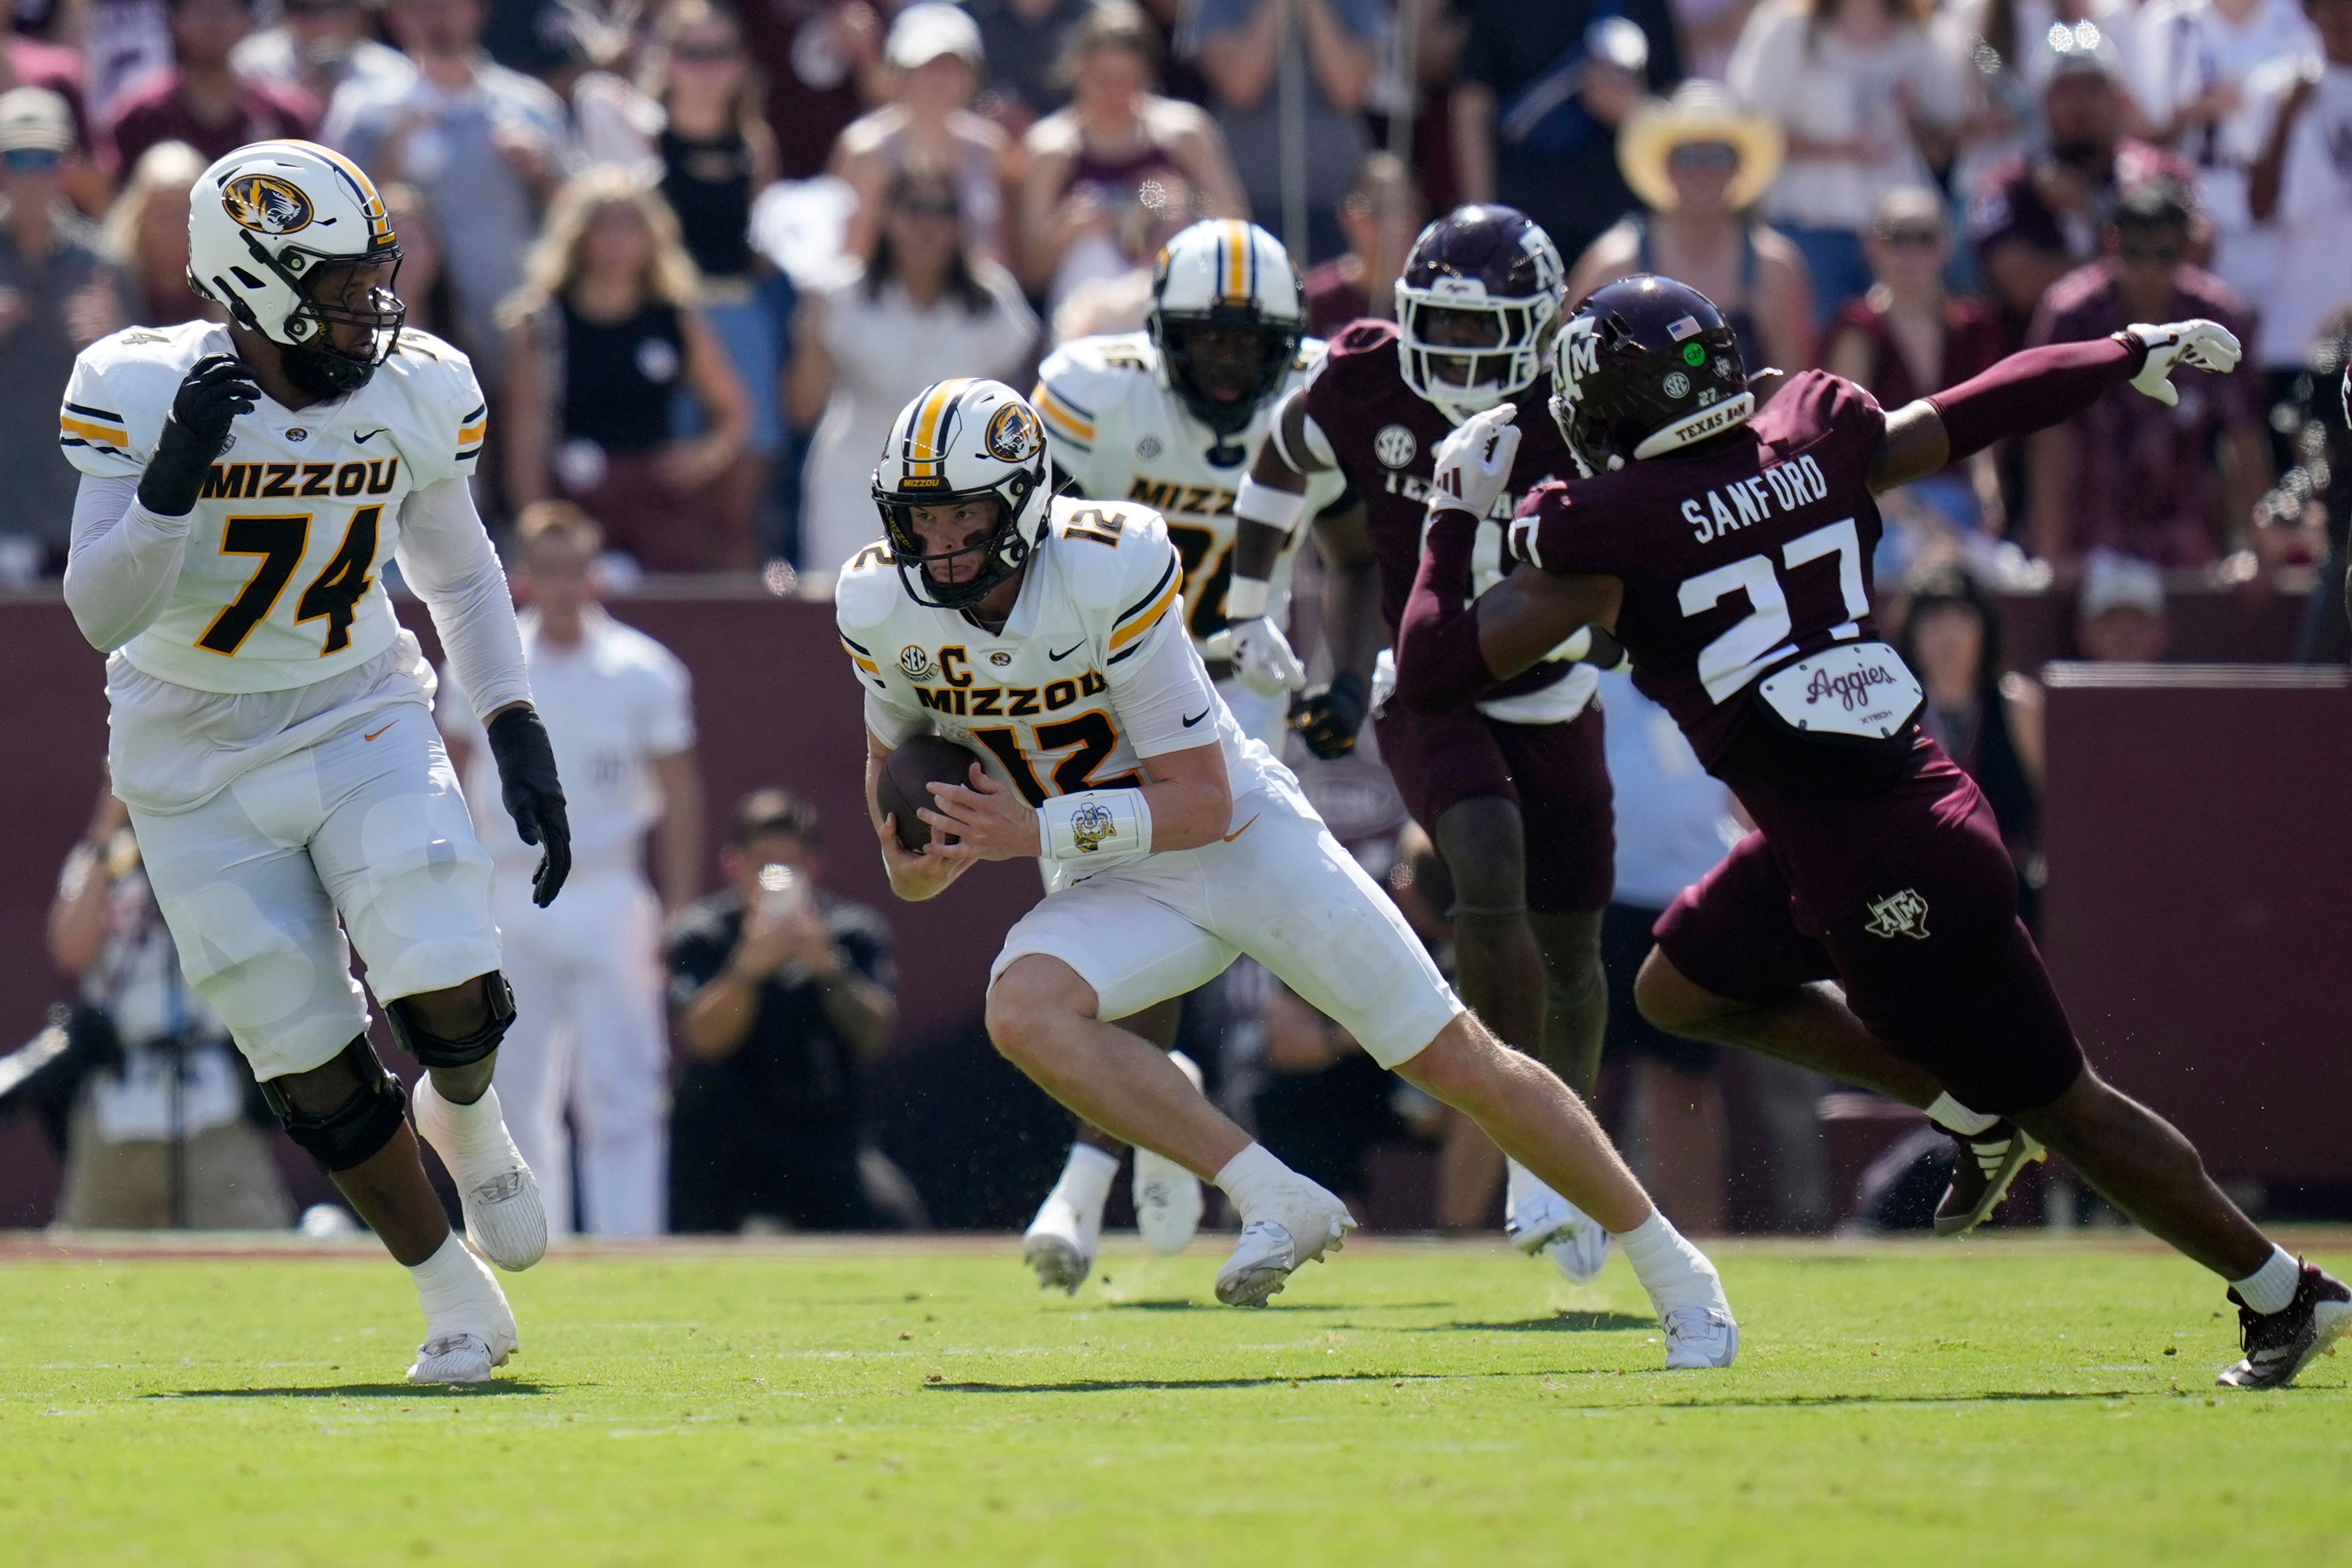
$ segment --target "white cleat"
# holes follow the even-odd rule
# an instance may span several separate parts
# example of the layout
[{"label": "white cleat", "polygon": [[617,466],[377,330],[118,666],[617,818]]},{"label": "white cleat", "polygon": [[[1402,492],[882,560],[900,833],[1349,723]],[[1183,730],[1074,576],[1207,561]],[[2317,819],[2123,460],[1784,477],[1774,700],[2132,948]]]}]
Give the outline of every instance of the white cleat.
[{"label": "white cleat", "polygon": [[441,1321],[429,1323],[427,1335],[405,1376],[412,1384],[471,1384],[489,1382],[492,1372],[520,1349],[515,1319],[495,1275],[467,1248],[467,1257],[478,1279],[480,1290],[460,1309],[446,1313]]},{"label": "white cleat", "polygon": [[1607,1230],[1559,1194],[1530,1175],[1515,1182],[1507,1193],[1505,1235],[1519,1250],[1531,1256],[1540,1251],[1549,1257],[1565,1279],[1577,1285],[1590,1284],[1602,1271],[1612,1239]]},{"label": "white cleat", "polygon": [[1692,1306],[1675,1309],[1664,1315],[1667,1370],[1727,1368],[1734,1364],[1738,1348],[1738,1328],[1726,1303],[1708,1306]]},{"label": "white cleat", "polygon": [[[1132,1190],[1139,1234],[1153,1251],[1168,1256],[1182,1252],[1195,1236],[1204,1210],[1204,1196],[1199,1178],[1177,1163],[1139,1146],[1134,1151]],[[1196,1091],[1204,1088],[1199,1068],[1183,1052],[1171,1050],[1168,1058],[1185,1073]]]},{"label": "white cleat", "polygon": [[1229,1306],[1261,1307],[1285,1288],[1287,1277],[1297,1268],[1343,1247],[1345,1231],[1357,1226],[1341,1200],[1318,1184],[1293,1173],[1290,1180],[1255,1216],[1246,1220],[1238,1243],[1217,1277],[1215,1290],[1220,1301]]},{"label": "white cleat", "polygon": [[1072,1296],[1089,1275],[1100,1231],[1099,1212],[1089,1221],[1057,1190],[1048,1194],[1024,1238],[1024,1260],[1035,1273],[1042,1289],[1061,1289]]},{"label": "white cleat", "polygon": [[547,1221],[537,1181],[499,1119],[495,1121],[495,1136],[478,1140],[488,1149],[469,1152],[457,1122],[469,1113],[499,1118],[494,1087],[473,1107],[453,1107],[439,1095],[428,1072],[419,1079],[410,1093],[417,1131],[438,1153],[460,1192],[467,1239],[483,1257],[508,1271],[526,1270],[544,1257],[548,1243]]}]

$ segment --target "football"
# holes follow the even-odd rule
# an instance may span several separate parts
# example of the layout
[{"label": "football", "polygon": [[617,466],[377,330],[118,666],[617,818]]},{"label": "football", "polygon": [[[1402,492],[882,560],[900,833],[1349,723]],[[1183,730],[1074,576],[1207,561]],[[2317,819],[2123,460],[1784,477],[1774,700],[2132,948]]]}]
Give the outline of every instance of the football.
[{"label": "football", "polygon": [[884,813],[896,818],[896,834],[902,846],[911,852],[919,852],[930,841],[931,826],[915,814],[934,805],[928,784],[934,782],[969,784],[969,768],[981,761],[971,750],[934,734],[919,735],[895,749],[884,762],[877,784],[877,797]]}]

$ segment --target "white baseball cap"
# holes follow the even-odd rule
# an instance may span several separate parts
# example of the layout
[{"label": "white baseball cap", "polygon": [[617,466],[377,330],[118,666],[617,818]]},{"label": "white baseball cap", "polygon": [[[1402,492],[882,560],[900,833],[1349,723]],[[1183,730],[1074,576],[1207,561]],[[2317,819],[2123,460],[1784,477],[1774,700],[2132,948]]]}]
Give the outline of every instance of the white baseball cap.
[{"label": "white baseball cap", "polygon": [[968,14],[956,5],[939,0],[924,0],[899,13],[890,26],[886,47],[886,59],[894,68],[913,69],[946,54],[961,57],[977,70],[983,65],[984,54],[980,30]]},{"label": "white baseball cap", "polygon": [[36,149],[63,153],[74,148],[76,138],[69,106],[62,95],[36,86],[22,86],[0,94],[0,152]]}]

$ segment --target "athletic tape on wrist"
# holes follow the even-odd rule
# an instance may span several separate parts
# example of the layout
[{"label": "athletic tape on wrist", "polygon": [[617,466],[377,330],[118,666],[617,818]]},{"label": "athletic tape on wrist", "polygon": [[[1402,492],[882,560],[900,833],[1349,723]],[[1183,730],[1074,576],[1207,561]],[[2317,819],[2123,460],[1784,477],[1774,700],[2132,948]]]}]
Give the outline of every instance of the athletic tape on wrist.
[{"label": "athletic tape on wrist", "polygon": [[1151,819],[1149,805],[1139,789],[1119,788],[1085,791],[1049,798],[1038,810],[1043,853],[1051,859],[1089,871],[1142,858],[1150,852]]},{"label": "athletic tape on wrist", "polygon": [[1276,530],[1287,537],[1295,534],[1308,503],[1303,491],[1296,493],[1260,482],[1252,474],[1244,474],[1234,504],[1234,514],[1238,521],[1253,522]]},{"label": "athletic tape on wrist", "polygon": [[1264,580],[1236,576],[1230,581],[1226,595],[1225,614],[1230,624],[1263,617],[1266,613],[1270,596],[1270,584]]}]

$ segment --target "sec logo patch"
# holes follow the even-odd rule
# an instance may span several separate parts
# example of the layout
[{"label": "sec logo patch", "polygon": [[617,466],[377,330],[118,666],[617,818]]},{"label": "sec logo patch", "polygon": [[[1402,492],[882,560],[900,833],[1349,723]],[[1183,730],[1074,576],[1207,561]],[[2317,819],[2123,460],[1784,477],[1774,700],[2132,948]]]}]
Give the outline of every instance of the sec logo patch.
[{"label": "sec logo patch", "polygon": [[933,665],[927,649],[918,645],[907,645],[900,651],[897,660],[903,673],[909,680],[921,681],[929,679],[933,672]]},{"label": "sec logo patch", "polygon": [[1411,464],[1418,455],[1418,442],[1412,432],[1402,424],[1390,424],[1377,433],[1373,445],[1374,455],[1381,463],[1392,469],[1401,469]]}]

